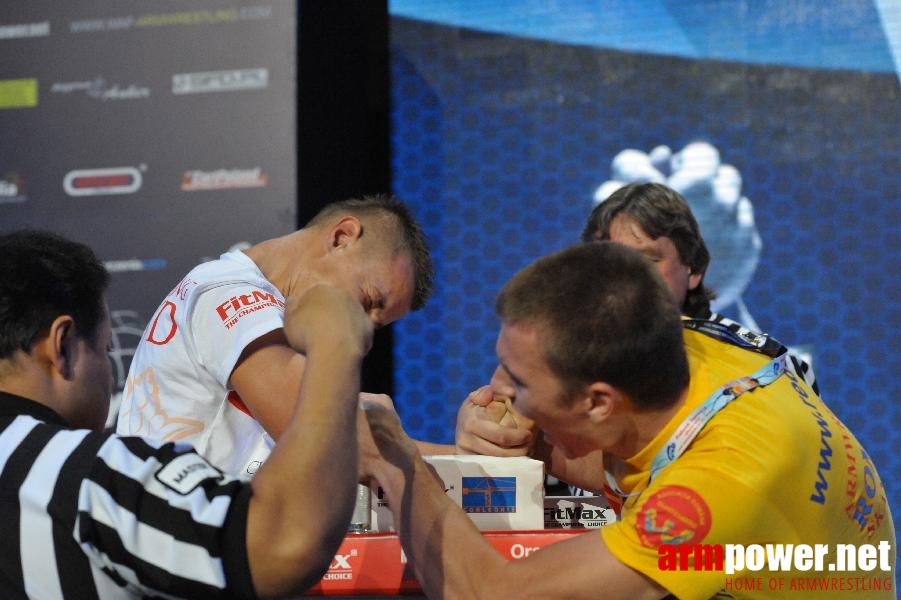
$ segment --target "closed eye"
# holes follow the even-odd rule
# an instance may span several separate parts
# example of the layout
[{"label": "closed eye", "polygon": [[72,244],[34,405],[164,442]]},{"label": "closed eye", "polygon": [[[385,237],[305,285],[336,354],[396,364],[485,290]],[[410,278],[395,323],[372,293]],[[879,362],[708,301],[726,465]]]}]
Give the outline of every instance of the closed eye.
[{"label": "closed eye", "polygon": [[511,384],[518,389],[522,389],[525,387],[524,383],[509,370],[506,366],[502,365],[503,370],[506,372]]}]

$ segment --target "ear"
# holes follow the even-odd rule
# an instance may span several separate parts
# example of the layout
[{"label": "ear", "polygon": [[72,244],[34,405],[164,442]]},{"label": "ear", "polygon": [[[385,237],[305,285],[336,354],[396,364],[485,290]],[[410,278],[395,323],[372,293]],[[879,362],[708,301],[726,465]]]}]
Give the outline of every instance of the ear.
[{"label": "ear", "polygon": [[329,250],[337,250],[349,247],[362,237],[363,231],[362,224],[358,218],[351,215],[346,215],[339,220],[330,228],[328,238]]},{"label": "ear", "polygon": [[65,379],[71,379],[74,373],[74,363],[77,351],[76,345],[78,340],[75,331],[74,319],[68,315],[61,315],[54,320],[49,329],[48,337],[42,342],[45,346],[44,351],[53,369]]},{"label": "ear", "polygon": [[692,290],[697,288],[700,284],[703,278],[704,272],[697,272],[693,270],[690,270],[687,289]]},{"label": "ear", "polygon": [[604,382],[594,382],[587,386],[585,392],[585,404],[589,420],[594,424],[600,424],[607,420],[616,410],[620,400],[621,394],[618,390],[609,384]]}]

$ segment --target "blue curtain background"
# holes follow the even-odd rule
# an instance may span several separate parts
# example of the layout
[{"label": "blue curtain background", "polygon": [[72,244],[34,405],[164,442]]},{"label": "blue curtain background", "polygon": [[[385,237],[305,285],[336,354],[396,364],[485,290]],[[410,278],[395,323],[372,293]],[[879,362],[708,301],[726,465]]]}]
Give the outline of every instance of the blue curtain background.
[{"label": "blue curtain background", "polygon": [[825,400],[871,452],[886,484],[896,515],[901,504],[899,433],[901,286],[898,279],[901,97],[895,63],[901,36],[901,5],[845,0],[824,4],[813,0],[554,2],[392,0],[391,27],[393,186],[427,226],[438,267],[438,291],[427,307],[395,324],[395,397],[406,428],[416,437],[451,442],[456,409],[468,392],[487,381],[495,366],[494,345],[498,324],[493,312],[494,294],[510,275],[537,257],[574,243],[592,206],[596,188],[614,177],[612,162],[626,148],[646,153],[664,144],[676,153],[695,143],[714,150],[740,177],[740,202],[726,211],[695,185],[687,193],[713,253],[713,286],[727,292],[717,308],[728,315],[754,324],[811,358]]}]

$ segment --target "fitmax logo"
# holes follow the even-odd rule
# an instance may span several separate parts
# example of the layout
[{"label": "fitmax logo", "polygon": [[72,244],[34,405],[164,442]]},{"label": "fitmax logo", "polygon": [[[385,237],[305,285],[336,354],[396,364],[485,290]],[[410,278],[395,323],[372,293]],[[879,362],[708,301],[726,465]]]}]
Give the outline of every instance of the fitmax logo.
[{"label": "fitmax logo", "polygon": [[601,521],[606,521],[605,511],[600,508],[589,508],[579,506],[575,507],[555,508],[545,508],[546,518],[561,520],[581,520],[581,519]]},{"label": "fitmax logo", "polygon": [[274,307],[284,308],[286,304],[270,293],[259,290],[255,290],[250,294],[244,294],[235,296],[231,298],[217,307],[217,312],[221,320],[226,323],[232,315],[236,317],[246,313],[271,306]]}]

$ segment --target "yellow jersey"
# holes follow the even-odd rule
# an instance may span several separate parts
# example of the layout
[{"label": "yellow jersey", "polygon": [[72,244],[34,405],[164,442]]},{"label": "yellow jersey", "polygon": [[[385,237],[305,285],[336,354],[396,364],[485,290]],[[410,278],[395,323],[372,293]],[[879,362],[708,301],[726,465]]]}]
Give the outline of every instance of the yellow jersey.
[{"label": "yellow jersey", "polygon": [[627,460],[611,462],[608,468],[624,498],[611,498],[622,506],[620,520],[600,530],[607,547],[621,562],[651,578],[681,599],[733,598],[742,599],[895,598],[895,532],[884,487],[871,460],[859,442],[802,379],[789,370],[769,384],[740,394],[713,415],[685,450],[650,480],[650,465],[688,416],[724,385],[759,371],[771,358],[687,329],[683,334],[692,375],[685,405],[648,445]]}]

